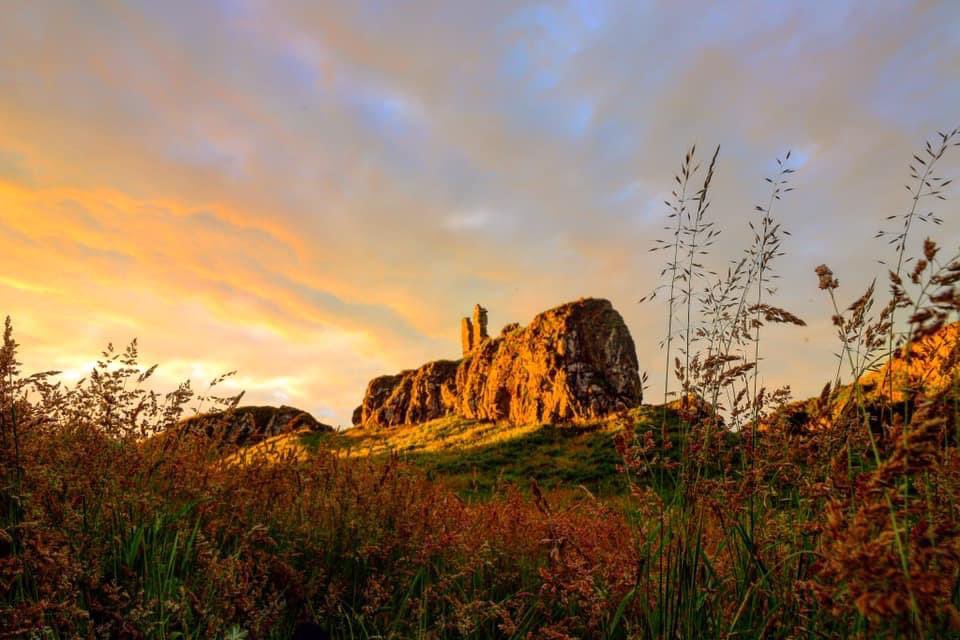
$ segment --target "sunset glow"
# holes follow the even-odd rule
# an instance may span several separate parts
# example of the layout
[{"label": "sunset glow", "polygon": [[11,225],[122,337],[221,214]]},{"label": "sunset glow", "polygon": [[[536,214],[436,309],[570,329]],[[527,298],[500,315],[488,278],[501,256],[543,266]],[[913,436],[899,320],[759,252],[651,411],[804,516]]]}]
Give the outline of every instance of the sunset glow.
[{"label": "sunset glow", "polygon": [[[712,214],[724,232],[710,260],[717,271],[735,256],[777,156],[794,149],[797,189],[777,206],[789,231],[778,302],[809,322],[806,328],[772,329],[765,348],[764,383],[792,383],[798,396],[816,392],[834,373],[826,364],[835,348],[829,309],[817,290],[814,266],[829,260],[850,300],[883,271],[884,244],[857,241],[909,206],[906,162],[932,131],[955,126],[960,95],[960,5],[949,2],[851,4],[746,2],[721,14],[711,3],[563,2],[543,3],[351,2],[13,2],[4,5],[0,29],[0,311],[13,317],[27,370],[62,369],[67,380],[82,377],[106,344],[139,339],[144,362],[160,364],[157,383],[166,388],[187,377],[200,387],[221,372],[238,369],[229,389],[244,389],[251,401],[298,406],[333,424],[347,425],[370,377],[459,354],[458,320],[479,301],[489,309],[492,330],[580,296],[608,297],[624,316],[636,342],[641,369],[662,372],[663,312],[637,301],[659,283],[660,256],[648,252],[664,223],[672,177],[688,145],[721,146]],[[943,203],[941,244],[955,247],[960,236],[955,200]],[[653,374],[650,395],[662,393]]]}]

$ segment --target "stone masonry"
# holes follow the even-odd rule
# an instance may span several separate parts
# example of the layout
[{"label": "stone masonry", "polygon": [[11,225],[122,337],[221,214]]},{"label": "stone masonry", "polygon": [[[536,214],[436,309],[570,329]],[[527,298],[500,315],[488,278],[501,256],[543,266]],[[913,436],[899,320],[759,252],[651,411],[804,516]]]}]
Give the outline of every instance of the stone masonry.
[{"label": "stone masonry", "polygon": [[476,351],[488,336],[487,325],[487,310],[479,304],[476,304],[473,311],[473,318],[464,317],[461,321],[461,335],[462,355],[465,357]]}]

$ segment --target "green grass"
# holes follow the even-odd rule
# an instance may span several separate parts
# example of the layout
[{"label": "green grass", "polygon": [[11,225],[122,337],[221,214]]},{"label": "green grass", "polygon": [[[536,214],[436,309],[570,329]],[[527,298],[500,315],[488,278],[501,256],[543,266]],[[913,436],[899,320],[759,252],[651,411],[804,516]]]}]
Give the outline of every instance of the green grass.
[{"label": "green grass", "polygon": [[510,484],[525,486],[533,479],[544,489],[587,487],[593,494],[610,495],[622,493],[627,487],[622,475],[617,473],[618,457],[611,432],[597,429],[586,430],[567,427],[545,426],[532,433],[506,441],[464,450],[448,450],[410,454],[406,458],[427,473],[429,477],[441,479],[464,497],[489,497],[500,487]]},{"label": "green grass", "polygon": [[346,449],[351,446],[351,441],[344,434],[335,432],[314,432],[304,434],[300,436],[300,443],[306,448],[311,451],[317,451],[321,449],[330,450],[337,450]]},{"label": "green grass", "polygon": [[[491,442],[467,446],[431,446],[431,434],[447,437],[458,430],[477,426],[477,421],[446,419],[441,422],[423,425],[419,444],[402,448],[381,447],[379,455],[388,450],[394,452],[426,473],[429,478],[441,481],[467,499],[483,499],[512,484],[527,492],[532,479],[543,489],[554,491],[585,489],[597,497],[621,496],[627,489],[627,478],[617,470],[621,462],[613,441],[618,429],[608,423],[573,426],[546,425],[511,437],[507,426],[507,437]],[[389,439],[389,429],[379,433],[312,433],[301,436],[301,444],[311,450],[360,450],[375,440]],[[659,427],[663,416],[661,407],[643,406],[634,411],[632,418],[637,434]],[[668,408],[667,422],[678,440],[678,415]]]}]

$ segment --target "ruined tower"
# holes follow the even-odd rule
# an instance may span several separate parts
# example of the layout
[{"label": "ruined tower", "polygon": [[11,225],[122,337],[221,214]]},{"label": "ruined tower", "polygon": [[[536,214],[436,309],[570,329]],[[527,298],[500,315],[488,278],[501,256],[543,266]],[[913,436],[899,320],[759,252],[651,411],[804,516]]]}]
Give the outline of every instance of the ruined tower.
[{"label": "ruined tower", "polygon": [[487,310],[477,303],[473,310],[473,315],[472,319],[467,317],[462,318],[461,323],[461,338],[462,352],[465,357],[474,352],[488,336],[487,325]]},{"label": "ruined tower", "polygon": [[472,350],[473,338],[473,325],[470,318],[464,316],[461,320],[461,337],[462,353],[464,357],[470,354]]},{"label": "ruined tower", "polygon": [[473,347],[475,349],[488,337],[487,324],[487,310],[479,304],[476,304],[473,311],[474,338]]}]

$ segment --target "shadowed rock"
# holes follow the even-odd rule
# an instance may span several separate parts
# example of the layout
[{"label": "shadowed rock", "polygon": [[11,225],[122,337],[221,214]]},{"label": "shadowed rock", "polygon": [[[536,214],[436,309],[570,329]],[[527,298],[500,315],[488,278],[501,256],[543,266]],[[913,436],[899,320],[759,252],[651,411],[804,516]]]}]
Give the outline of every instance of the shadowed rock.
[{"label": "shadowed rock", "polygon": [[310,414],[297,408],[286,406],[277,407],[269,406],[244,406],[225,412],[212,412],[191,417],[180,422],[180,433],[204,434],[208,436],[222,434],[223,440],[242,445],[251,445],[280,434],[304,429],[314,432],[331,432],[334,428],[318,421]]}]

